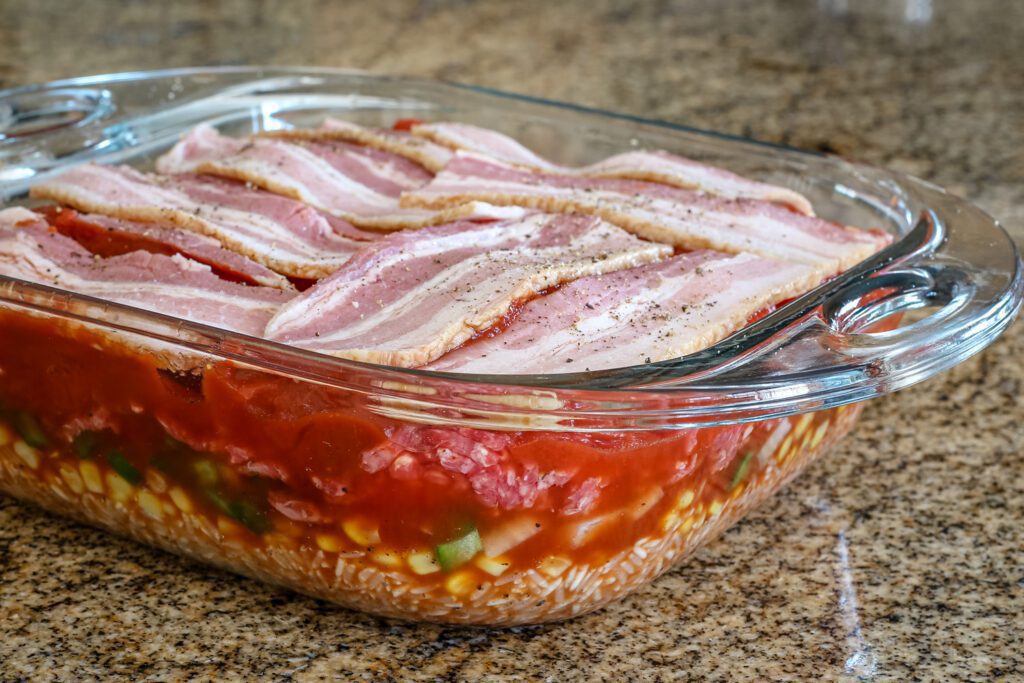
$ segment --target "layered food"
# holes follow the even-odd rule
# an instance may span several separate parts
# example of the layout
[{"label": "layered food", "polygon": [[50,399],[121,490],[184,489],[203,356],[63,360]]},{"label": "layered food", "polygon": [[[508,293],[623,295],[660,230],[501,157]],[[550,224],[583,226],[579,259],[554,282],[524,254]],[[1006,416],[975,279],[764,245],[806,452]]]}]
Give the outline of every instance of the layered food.
[{"label": "layered food", "polygon": [[[0,275],[151,312],[244,345],[248,337],[324,355],[393,367],[477,375],[578,373],[656,363],[704,349],[885,246],[886,234],[819,219],[803,195],[662,151],[629,151],[578,168],[556,164],[501,133],[460,123],[405,121],[385,130],[328,118],[320,127],[232,138],[205,124],[190,131],[149,170],[86,163],[40,181],[31,189],[36,206],[0,209]],[[0,488],[68,514],[262,578],[376,613],[441,621],[504,624],[557,619],[594,609],[658,574],[763,499],[851,426],[857,410],[843,409],[750,424],[625,432],[581,431],[573,427],[573,403],[557,393],[494,385],[473,394],[484,405],[558,411],[560,418],[526,418],[470,427],[458,409],[441,407],[444,391],[409,379],[381,382],[379,394],[308,381],[145,336],[7,305],[0,312]]]}]

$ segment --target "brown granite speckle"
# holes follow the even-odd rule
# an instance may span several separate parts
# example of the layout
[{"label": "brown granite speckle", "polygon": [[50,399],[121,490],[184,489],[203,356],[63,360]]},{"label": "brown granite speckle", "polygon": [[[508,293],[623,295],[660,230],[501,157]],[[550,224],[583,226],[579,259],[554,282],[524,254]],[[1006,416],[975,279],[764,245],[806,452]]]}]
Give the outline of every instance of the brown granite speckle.
[{"label": "brown granite speckle", "polygon": [[[387,623],[276,590],[63,521],[9,500],[0,499],[0,680],[236,678],[394,680],[1010,680],[1024,670],[1024,329],[1020,322],[989,350],[939,378],[874,403],[853,435],[794,485],[682,567],[619,605],[566,624],[496,631]],[[305,64],[355,67],[464,81],[666,119],[841,154],[920,175],[980,203],[1024,240],[1024,6],[1014,2],[921,0],[846,2],[516,2],[262,2],[92,3],[10,1],[0,2],[0,86],[102,71],[217,63]]]}]

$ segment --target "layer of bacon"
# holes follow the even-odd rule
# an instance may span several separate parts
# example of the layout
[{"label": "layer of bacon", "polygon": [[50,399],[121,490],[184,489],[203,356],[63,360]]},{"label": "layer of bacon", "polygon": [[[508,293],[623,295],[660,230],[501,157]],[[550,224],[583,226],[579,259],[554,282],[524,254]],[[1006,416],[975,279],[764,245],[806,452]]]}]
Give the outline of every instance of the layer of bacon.
[{"label": "layer of bacon", "polygon": [[332,140],[348,142],[392,153],[411,160],[433,173],[440,171],[455,153],[448,147],[407,131],[381,128],[370,128],[328,117],[320,127],[315,129],[288,129],[264,133],[265,136],[296,140]]},{"label": "layer of bacon", "polygon": [[53,230],[43,216],[21,208],[0,210],[0,274],[69,290],[254,336],[261,336],[268,321],[295,293],[276,288],[244,285],[223,280],[212,272],[209,266],[179,255],[170,256],[143,251],[136,251],[107,258],[98,258],[71,239]]},{"label": "layer of bacon", "polygon": [[84,164],[32,187],[32,197],[54,200],[83,211],[131,220],[174,226],[216,238],[221,244],[285,275],[303,278],[322,278],[340,267],[366,242],[375,239],[375,235],[329,219],[306,205],[271,193],[254,190],[240,184],[206,177],[189,175],[165,176],[147,175],[130,168]]},{"label": "layer of bacon", "polygon": [[593,164],[577,168],[557,165],[541,157],[514,139],[495,131],[463,123],[440,122],[418,124],[411,127],[411,133],[452,149],[478,153],[485,157],[542,172],[597,178],[623,178],[653,181],[682,188],[698,190],[727,198],[759,200],[780,203],[806,215],[813,215],[813,209],[806,197],[790,189],[754,181],[718,168],[663,151],[638,150],[615,155]]},{"label": "layer of bacon", "polygon": [[432,363],[427,369],[488,374],[509,372],[547,374],[631,366],[675,358],[708,347],[739,328],[756,313],[803,292],[818,283],[813,270],[805,265],[776,261],[744,253],[733,255],[710,251],[695,251],[634,269],[579,279],[525,305],[512,325],[499,334],[474,341]]},{"label": "layer of bacon", "polygon": [[277,137],[308,140],[343,140],[401,155],[436,173],[450,161],[456,150],[476,153],[492,159],[535,171],[598,178],[623,178],[653,181],[676,187],[697,190],[728,198],[753,199],[779,203],[801,213],[813,216],[813,208],[806,197],[788,188],[757,182],[715,167],[663,151],[636,150],[612,156],[593,164],[581,167],[568,167],[552,163],[510,137],[496,131],[462,123],[444,122],[429,123],[417,122],[406,131],[367,128],[350,123],[328,118],[320,128],[278,131],[267,134]]},{"label": "layer of bacon", "polygon": [[509,204],[556,212],[576,212],[597,215],[644,238],[688,249],[714,249],[731,253],[750,252],[776,259],[803,263],[814,267],[823,277],[833,275],[864,259],[887,242],[884,236],[797,213],[775,203],[753,200],[729,199],[645,181],[589,178],[529,171],[476,154],[458,153],[429,184],[403,195],[403,201],[410,205],[437,207],[457,205],[468,200],[481,200],[499,204]]},{"label": "layer of bacon", "polygon": [[424,185],[432,177],[424,168],[401,156],[390,152],[333,140],[306,141],[267,137],[245,140],[224,136],[209,126],[198,126],[157,162],[157,169],[164,173],[199,172],[243,181],[299,201],[360,226],[381,230],[409,229],[445,223],[460,219],[502,219],[519,217],[526,212],[515,206],[498,207],[470,199],[439,211],[400,207],[401,192]]},{"label": "layer of bacon", "polygon": [[195,261],[208,265],[214,273],[225,279],[252,285],[260,285],[289,290],[294,289],[292,283],[285,277],[239,253],[226,249],[216,240],[201,234],[176,228],[125,220],[96,214],[81,214],[71,209],[49,208],[43,212],[57,231],[74,239],[92,253],[103,257],[114,256],[140,250],[169,255],[180,254]]},{"label": "layer of bacon", "polygon": [[630,268],[665,257],[671,250],[666,246],[642,241],[616,227],[592,217],[538,214],[519,221],[485,225],[458,223],[444,227],[398,234],[383,240],[283,307],[266,328],[268,338],[338,356],[395,366],[416,367],[432,361],[498,321],[514,303],[556,285],[590,275]]},{"label": "layer of bacon", "polygon": [[[157,162],[157,174],[86,163],[36,185],[31,194],[87,213],[50,208],[44,216],[15,209],[1,214],[3,273],[232,329],[331,355],[389,365],[482,373],[550,373],[620,367],[681,356],[708,346],[742,326],[755,312],[797,295],[881,248],[889,237],[815,218],[807,199],[791,190],[749,180],[663,151],[629,151],[577,169],[554,164],[503,134],[464,124],[414,122],[400,130],[370,128],[328,118],[320,128],[279,131],[237,140],[206,125],[197,126]],[[288,281],[318,281],[301,294]]]}]

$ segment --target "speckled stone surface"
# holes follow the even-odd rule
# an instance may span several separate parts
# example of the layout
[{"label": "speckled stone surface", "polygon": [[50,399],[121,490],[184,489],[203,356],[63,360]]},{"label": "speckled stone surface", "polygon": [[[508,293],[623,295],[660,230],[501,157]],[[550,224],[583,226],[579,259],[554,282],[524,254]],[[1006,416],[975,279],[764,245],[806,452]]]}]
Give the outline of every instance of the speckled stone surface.
[{"label": "speckled stone surface", "polygon": [[[1020,322],[993,347],[949,373],[871,405],[855,433],[787,490],[680,568],[620,604],[567,624],[494,631],[394,624],[338,609],[135,545],[0,498],[0,680],[217,678],[427,680],[1020,680],[1024,672],[1024,326]],[[992,1],[808,2],[484,2],[429,0],[413,2],[47,2],[1,0],[0,5],[0,86],[96,72],[201,64],[260,63],[344,66],[459,80],[676,121],[841,154],[917,174],[975,200],[1024,241],[1024,4]]]}]

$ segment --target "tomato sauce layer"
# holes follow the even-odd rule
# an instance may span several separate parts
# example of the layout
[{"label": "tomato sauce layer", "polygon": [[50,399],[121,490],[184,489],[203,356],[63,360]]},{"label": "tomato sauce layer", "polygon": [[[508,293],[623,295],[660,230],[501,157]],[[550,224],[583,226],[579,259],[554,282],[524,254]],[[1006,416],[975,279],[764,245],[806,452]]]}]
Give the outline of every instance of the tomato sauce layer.
[{"label": "tomato sauce layer", "polygon": [[342,529],[346,543],[385,546],[400,552],[423,548],[441,558],[491,550],[518,562],[536,562],[555,553],[570,554],[575,561],[599,561],[638,538],[656,533],[665,516],[681,504],[711,509],[741,489],[767,465],[761,450],[779,447],[782,421],[688,430],[610,433],[562,433],[554,431],[488,431],[448,425],[425,412],[415,424],[386,418],[385,399],[319,385],[223,362],[200,364],[190,371],[173,371],[158,365],[159,352],[138,351],[83,327],[0,313],[0,417],[28,427],[42,447],[57,449],[64,457],[97,459],[131,480],[154,470],[188,493],[200,510],[231,517],[247,529],[249,542],[258,544],[269,530],[298,528],[307,542]]}]

